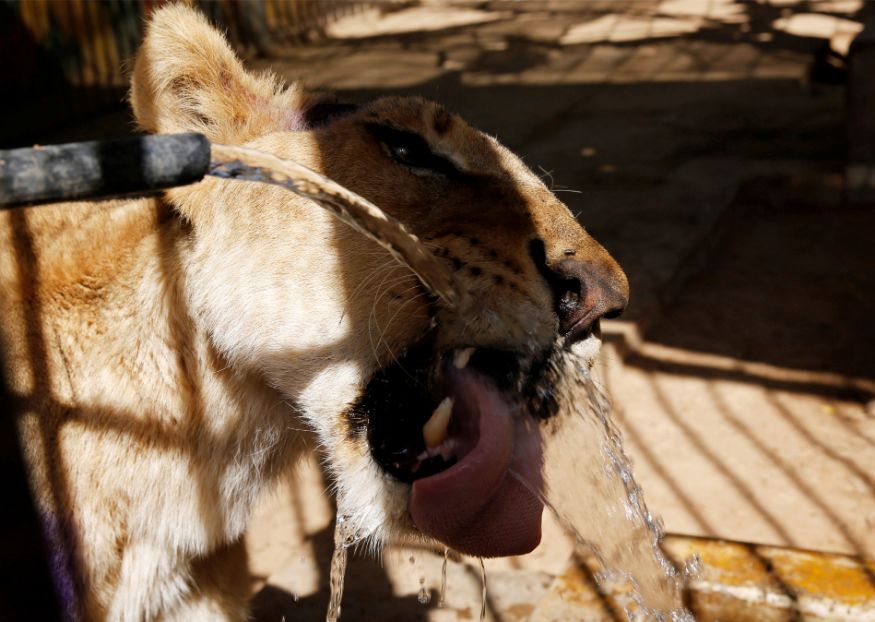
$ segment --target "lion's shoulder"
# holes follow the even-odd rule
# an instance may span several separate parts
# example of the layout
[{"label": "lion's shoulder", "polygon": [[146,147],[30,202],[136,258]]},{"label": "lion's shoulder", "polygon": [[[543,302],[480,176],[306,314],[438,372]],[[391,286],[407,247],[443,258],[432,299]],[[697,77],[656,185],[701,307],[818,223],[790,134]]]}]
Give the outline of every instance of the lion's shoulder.
[{"label": "lion's shoulder", "polygon": [[24,287],[44,291],[85,274],[96,275],[119,268],[143,239],[155,233],[164,216],[158,201],[146,199],[131,199],[93,202],[64,203],[6,211],[0,214],[0,280],[7,296]]}]

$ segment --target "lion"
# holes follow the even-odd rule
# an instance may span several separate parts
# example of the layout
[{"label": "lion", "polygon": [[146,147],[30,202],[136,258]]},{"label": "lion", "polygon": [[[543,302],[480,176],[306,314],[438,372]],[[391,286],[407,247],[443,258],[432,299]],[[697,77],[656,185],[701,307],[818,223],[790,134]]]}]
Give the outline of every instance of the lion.
[{"label": "lion", "polygon": [[222,35],[193,8],[174,4],[154,11],[133,67],[130,99],[138,128],[150,133],[202,132],[212,142],[242,145],[300,162],[357,192],[406,225],[452,274],[471,302],[462,308],[446,305],[384,249],[310,202],[280,188],[213,177],[151,197],[62,204],[2,212],[2,367],[17,408],[17,424],[51,558],[53,577],[67,617],[86,620],[242,620],[247,616],[248,581],[242,538],[254,501],[307,451],[318,449],[334,482],[345,520],[367,535],[372,546],[420,538],[480,557],[524,554],[539,544],[543,504],[537,492],[508,473],[530,474],[536,483],[541,453],[532,425],[553,413],[543,384],[556,352],[571,352],[591,366],[600,346],[599,319],[619,314],[628,302],[628,282],[621,268],[523,162],[500,144],[437,104],[419,98],[389,97],[353,105],[246,71]]}]

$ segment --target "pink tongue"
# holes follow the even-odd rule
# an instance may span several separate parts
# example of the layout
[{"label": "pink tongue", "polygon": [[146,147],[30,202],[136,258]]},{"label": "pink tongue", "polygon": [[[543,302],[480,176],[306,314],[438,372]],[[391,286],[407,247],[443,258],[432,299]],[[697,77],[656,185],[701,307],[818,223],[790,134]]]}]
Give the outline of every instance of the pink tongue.
[{"label": "pink tongue", "polygon": [[461,416],[479,421],[479,437],[473,449],[450,468],[435,475],[417,480],[413,484],[409,508],[414,523],[422,532],[436,538],[461,553],[483,557],[523,554],[532,551],[540,542],[543,505],[530,491],[508,472],[509,468],[534,486],[540,489],[541,454],[539,440],[534,432],[524,433],[520,425],[516,440],[514,421],[507,406],[493,386],[478,379],[469,372],[453,373],[454,417]]}]

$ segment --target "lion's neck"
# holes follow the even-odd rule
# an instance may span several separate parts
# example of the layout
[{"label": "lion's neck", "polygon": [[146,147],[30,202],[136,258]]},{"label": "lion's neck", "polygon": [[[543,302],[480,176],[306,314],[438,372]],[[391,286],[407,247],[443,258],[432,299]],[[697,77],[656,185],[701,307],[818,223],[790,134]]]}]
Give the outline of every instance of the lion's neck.
[{"label": "lion's neck", "polygon": [[[113,437],[133,459],[104,484],[124,487],[125,479],[140,479],[152,463],[177,460],[186,465],[177,484],[181,490],[200,490],[210,501],[193,509],[190,519],[201,526],[197,533],[201,545],[238,536],[261,484],[283,469],[301,447],[291,408],[256,376],[233,369],[214,347],[189,306],[185,270],[190,245],[186,227],[155,200],[105,206],[98,218],[91,207],[76,208],[78,219],[52,207],[21,212],[4,223],[14,242],[3,259],[4,285],[13,286],[3,306],[7,369],[24,410],[39,417],[24,423],[25,433],[43,436],[46,426],[65,435],[61,452],[70,461],[91,447],[98,438]],[[173,482],[155,481],[153,504],[183,504],[162,491]],[[149,531],[175,528],[155,523],[130,528]]]}]

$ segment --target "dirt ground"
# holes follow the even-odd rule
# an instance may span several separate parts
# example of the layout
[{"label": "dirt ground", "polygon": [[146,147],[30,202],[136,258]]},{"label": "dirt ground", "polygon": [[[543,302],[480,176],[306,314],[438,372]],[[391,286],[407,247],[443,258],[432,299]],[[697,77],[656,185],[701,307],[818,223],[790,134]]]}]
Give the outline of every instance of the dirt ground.
[{"label": "dirt ground", "polygon": [[[846,206],[842,200],[845,89],[843,67],[825,61],[829,50],[843,53],[860,27],[861,2],[776,0],[494,1],[472,3],[432,2],[353,14],[328,28],[327,40],[248,62],[356,101],[387,94],[419,94],[442,102],[520,153],[627,269],[633,298],[626,315],[603,326],[608,343],[599,371],[651,510],[662,516],[668,532],[875,556],[875,211],[871,206]],[[258,620],[322,620],[325,614],[333,511],[319,467],[312,461],[267,497],[257,511],[247,536]],[[446,607],[437,608],[442,554],[434,551],[389,550],[381,561],[355,556],[348,573],[343,620],[477,620],[480,612],[481,578],[478,560],[450,559]],[[524,621],[571,556],[571,543],[547,516],[544,542],[531,556],[486,562],[488,581],[487,620]],[[124,122],[119,115],[59,137],[73,138]],[[423,587],[430,599],[423,605],[416,596]]]}]

